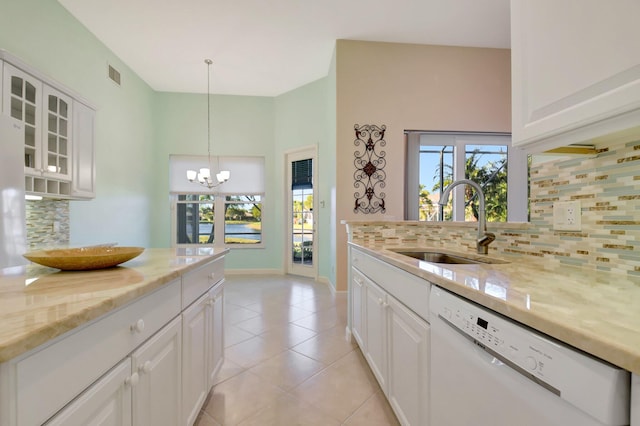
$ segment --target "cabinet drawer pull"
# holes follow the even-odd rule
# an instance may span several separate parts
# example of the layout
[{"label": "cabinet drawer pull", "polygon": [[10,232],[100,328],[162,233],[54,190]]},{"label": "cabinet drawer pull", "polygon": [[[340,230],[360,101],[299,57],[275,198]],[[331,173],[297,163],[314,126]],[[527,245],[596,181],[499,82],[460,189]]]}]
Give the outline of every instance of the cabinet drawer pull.
[{"label": "cabinet drawer pull", "polygon": [[139,381],[139,376],[137,372],[136,372],[126,379],[125,380],[125,384],[129,386],[133,387],[137,385]]},{"label": "cabinet drawer pull", "polygon": [[216,275],[215,272],[211,272],[209,275],[209,279],[214,280]]},{"label": "cabinet drawer pull", "polygon": [[141,333],[144,329],[145,328],[145,324],[143,319],[139,319],[136,323],[131,325],[130,328],[131,332],[133,333],[138,332],[136,333]]}]

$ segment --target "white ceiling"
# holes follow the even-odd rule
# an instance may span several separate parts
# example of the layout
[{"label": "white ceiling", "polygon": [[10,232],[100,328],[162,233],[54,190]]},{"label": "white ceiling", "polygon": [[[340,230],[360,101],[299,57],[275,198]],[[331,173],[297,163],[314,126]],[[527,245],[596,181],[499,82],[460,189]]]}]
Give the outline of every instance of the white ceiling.
[{"label": "white ceiling", "polygon": [[212,58],[211,92],[221,94],[275,96],[326,76],[336,40],[340,39],[462,46],[510,48],[509,0],[57,0],[156,91],[206,93],[207,69],[203,59]]}]

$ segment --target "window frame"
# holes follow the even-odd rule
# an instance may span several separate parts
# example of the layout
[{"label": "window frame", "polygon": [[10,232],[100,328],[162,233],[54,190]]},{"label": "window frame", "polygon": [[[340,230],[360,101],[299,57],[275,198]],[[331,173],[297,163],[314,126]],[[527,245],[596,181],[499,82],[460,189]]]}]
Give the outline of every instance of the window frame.
[{"label": "window frame", "polygon": [[[213,193],[206,191],[192,192],[186,194],[171,194],[171,243],[172,247],[180,248],[209,247],[219,247],[239,249],[265,248],[265,235],[263,225],[265,221],[264,216],[265,195],[263,193],[257,194],[239,194]],[[214,217],[214,239],[213,243],[196,244],[185,244],[177,242],[178,218],[178,204],[186,202],[179,200],[179,195],[213,195]],[[226,197],[243,197],[245,196],[259,196],[261,207],[261,239],[260,243],[253,244],[231,243],[226,243],[225,222],[225,203],[249,204],[245,201],[227,201]],[[222,235],[222,239],[217,237]]]},{"label": "window frame", "polygon": [[[420,176],[420,146],[441,146],[446,145],[453,146],[453,181],[465,179],[466,145],[507,145],[507,222],[528,222],[528,167],[527,152],[512,146],[510,133],[485,132],[442,132],[412,131],[405,134],[407,150],[406,160],[405,205],[405,220],[419,220],[418,197],[414,195],[419,193]],[[454,188],[453,207],[453,221],[465,221],[463,187]],[[429,141],[421,140],[423,135]]]}]

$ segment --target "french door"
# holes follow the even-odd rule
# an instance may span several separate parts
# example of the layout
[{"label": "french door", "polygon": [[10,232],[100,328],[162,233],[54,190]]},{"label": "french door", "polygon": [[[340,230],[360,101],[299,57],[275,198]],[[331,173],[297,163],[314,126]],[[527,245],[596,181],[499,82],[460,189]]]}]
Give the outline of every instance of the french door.
[{"label": "french door", "polygon": [[285,256],[287,273],[314,278],[317,277],[317,221],[315,216],[316,206],[315,185],[317,173],[315,165],[316,147],[286,153],[287,185],[286,191],[287,195],[287,243]]}]

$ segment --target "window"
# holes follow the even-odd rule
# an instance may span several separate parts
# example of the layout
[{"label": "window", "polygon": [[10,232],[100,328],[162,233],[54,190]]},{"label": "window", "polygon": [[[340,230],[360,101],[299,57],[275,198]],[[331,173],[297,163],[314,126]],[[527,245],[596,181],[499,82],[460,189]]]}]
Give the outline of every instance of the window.
[{"label": "window", "polygon": [[528,200],[527,183],[527,158],[524,152],[511,147],[511,136],[505,134],[463,133],[409,132],[407,136],[407,192],[406,219],[423,221],[448,220],[476,221],[478,217],[479,200],[475,190],[468,186],[461,186],[456,189],[447,206],[440,206],[438,202],[444,189],[455,180],[468,179],[475,181],[483,188],[487,218],[489,222],[526,221]]},{"label": "window", "polygon": [[[224,244],[229,245],[254,245],[262,243],[262,195],[247,195],[217,196],[210,194],[178,194],[176,198],[176,230],[175,241],[177,245],[213,245],[216,241],[216,235],[222,235],[221,230],[216,226],[216,222],[224,225]],[[224,211],[224,217],[215,217],[220,215]]]},{"label": "window", "polygon": [[226,196],[224,209],[225,213],[224,221],[225,225],[225,234],[224,238],[225,244],[260,244],[262,241],[262,204],[260,195],[238,195],[236,196]]},{"label": "window", "polygon": [[[226,183],[210,190],[186,179],[186,170],[209,166],[207,157],[183,156],[170,156],[170,190],[172,202],[172,242],[173,246],[196,245],[222,245],[237,247],[263,247],[262,227],[264,196],[264,157],[213,157],[212,165],[219,165],[218,169],[230,170],[231,178]],[[212,174],[218,171],[213,167]]]}]

